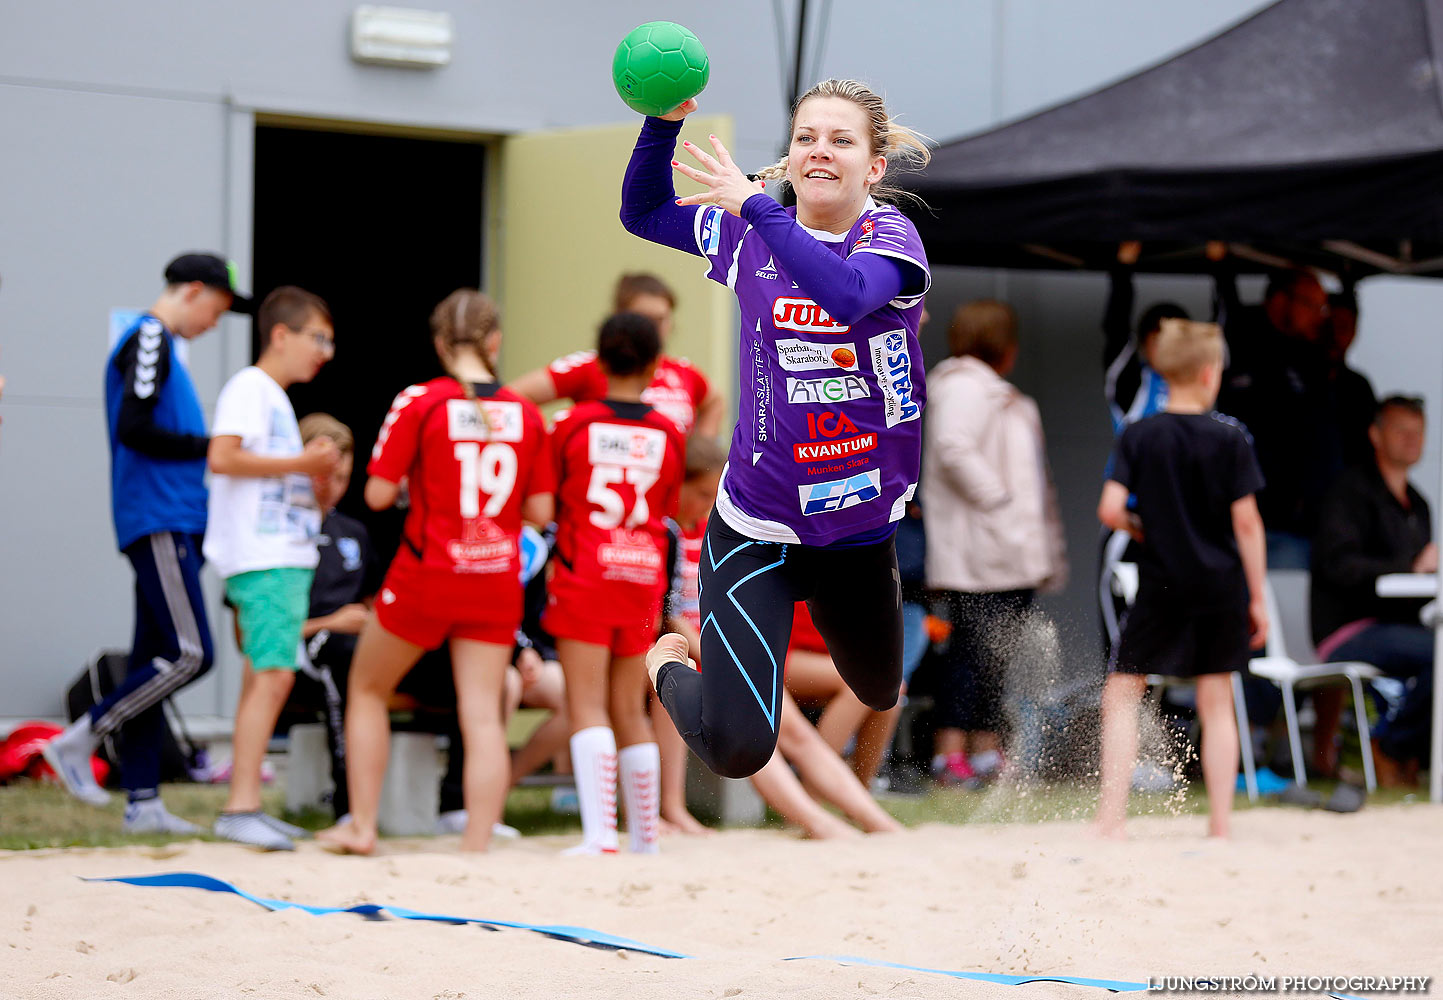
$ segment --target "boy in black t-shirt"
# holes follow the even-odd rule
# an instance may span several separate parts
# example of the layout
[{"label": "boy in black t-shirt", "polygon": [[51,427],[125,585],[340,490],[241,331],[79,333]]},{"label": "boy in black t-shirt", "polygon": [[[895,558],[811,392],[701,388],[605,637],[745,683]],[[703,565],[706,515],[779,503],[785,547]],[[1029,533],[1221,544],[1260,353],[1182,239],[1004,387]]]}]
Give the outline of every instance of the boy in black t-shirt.
[{"label": "boy in black t-shirt", "polygon": [[[1116,444],[1110,479],[1105,483],[1097,514],[1105,526],[1130,532],[1139,543],[1139,592],[1123,623],[1103,693],[1101,788],[1097,819],[1100,834],[1121,839],[1138,740],[1138,709],[1148,674],[1197,679],[1197,713],[1203,730],[1201,761],[1210,808],[1209,836],[1228,837],[1239,750],[1230,673],[1246,669],[1251,650],[1263,646],[1268,626],[1264,593],[1266,565],[1263,526],[1254,495],[1264,485],[1249,436],[1238,422],[1212,411],[1221,380],[1223,345],[1221,329],[1214,324],[1169,319],[1162,324],[1153,361],[1170,386],[1168,409],[1129,426]],[[1136,496],[1135,513],[1128,509],[1129,495]]]}]

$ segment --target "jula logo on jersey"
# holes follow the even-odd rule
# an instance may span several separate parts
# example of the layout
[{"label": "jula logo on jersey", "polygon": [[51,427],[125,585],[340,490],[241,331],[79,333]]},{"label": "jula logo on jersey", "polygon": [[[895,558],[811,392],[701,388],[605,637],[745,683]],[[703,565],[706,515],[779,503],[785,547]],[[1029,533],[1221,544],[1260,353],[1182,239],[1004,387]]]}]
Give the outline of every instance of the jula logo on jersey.
[{"label": "jula logo on jersey", "polygon": [[813,300],[806,298],[778,297],[773,301],[772,318],[774,326],[778,329],[824,334],[843,334],[849,331],[852,327],[837,322]]}]

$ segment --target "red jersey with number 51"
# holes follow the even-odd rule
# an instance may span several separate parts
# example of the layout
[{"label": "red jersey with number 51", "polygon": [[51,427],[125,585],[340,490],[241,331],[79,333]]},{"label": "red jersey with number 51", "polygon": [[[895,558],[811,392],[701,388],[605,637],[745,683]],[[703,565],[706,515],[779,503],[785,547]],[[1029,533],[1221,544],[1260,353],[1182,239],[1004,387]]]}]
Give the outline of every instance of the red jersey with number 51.
[{"label": "red jersey with number 51", "polygon": [[663,518],[674,516],[684,469],[685,441],[674,422],[645,403],[604,400],[578,403],[553,429],[552,446],[558,476],[556,566],[549,590],[553,603],[565,603],[590,619],[627,623],[639,616],[654,614],[667,585],[667,533]]},{"label": "red jersey with number 51", "polygon": [[393,482],[409,481],[410,505],[399,549],[387,584],[427,587],[427,600],[438,614],[465,613],[477,600],[513,599],[520,600],[518,538],[521,528],[521,505],[526,496],[555,492],[555,476],[544,422],[535,404],[494,383],[475,383],[476,401],[467,399],[460,384],[448,376],[407,388],[397,396],[383,424],[368,467],[368,474]]}]

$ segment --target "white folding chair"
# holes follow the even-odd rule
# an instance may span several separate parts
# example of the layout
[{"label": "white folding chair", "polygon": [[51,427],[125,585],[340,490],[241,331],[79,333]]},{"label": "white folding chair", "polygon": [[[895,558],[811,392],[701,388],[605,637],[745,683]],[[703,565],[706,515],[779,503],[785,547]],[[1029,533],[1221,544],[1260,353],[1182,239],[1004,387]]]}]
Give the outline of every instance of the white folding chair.
[{"label": "white folding chair", "polygon": [[[1113,611],[1111,598],[1114,594],[1130,607],[1135,600],[1140,582],[1139,570],[1136,564],[1121,561],[1117,558],[1126,547],[1127,534],[1117,531],[1105,547],[1104,564],[1107,568],[1104,573],[1101,593],[1104,623],[1108,631],[1110,643],[1114,648],[1122,631]],[[1249,721],[1240,672],[1232,672],[1231,680],[1239,737],[1239,745],[1247,794],[1250,801],[1257,801],[1259,796]],[[1154,693],[1154,703],[1160,702],[1162,692],[1166,687],[1188,685],[1188,681],[1149,674],[1145,680]]]},{"label": "white folding chair", "polygon": [[1306,781],[1295,691],[1298,687],[1309,688],[1327,681],[1346,679],[1351,685],[1367,791],[1377,789],[1363,681],[1380,677],[1378,668],[1362,662],[1301,663],[1288,654],[1291,649],[1308,661],[1316,660],[1308,629],[1309,573],[1304,570],[1273,570],[1268,572],[1266,596],[1270,626],[1264,655],[1250,660],[1250,673],[1276,683],[1282,691],[1290,751],[1297,786],[1305,787]]}]

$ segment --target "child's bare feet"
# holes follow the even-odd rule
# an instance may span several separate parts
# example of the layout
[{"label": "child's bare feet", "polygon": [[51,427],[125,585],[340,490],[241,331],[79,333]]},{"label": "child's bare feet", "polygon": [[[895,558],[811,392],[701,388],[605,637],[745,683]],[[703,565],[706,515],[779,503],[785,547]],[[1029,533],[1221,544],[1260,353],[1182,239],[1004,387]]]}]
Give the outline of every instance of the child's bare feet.
[{"label": "child's bare feet", "polygon": [[661,636],[645,657],[646,668],[653,690],[657,684],[657,674],[662,666],[670,662],[684,663],[695,670],[695,661],[688,657],[689,644],[685,636],[675,633],[668,633]]},{"label": "child's bare feet", "polygon": [[368,856],[374,853],[376,845],[376,835],[373,831],[369,833],[360,830],[354,822],[345,822],[317,832],[314,839],[324,847],[332,852]]}]

